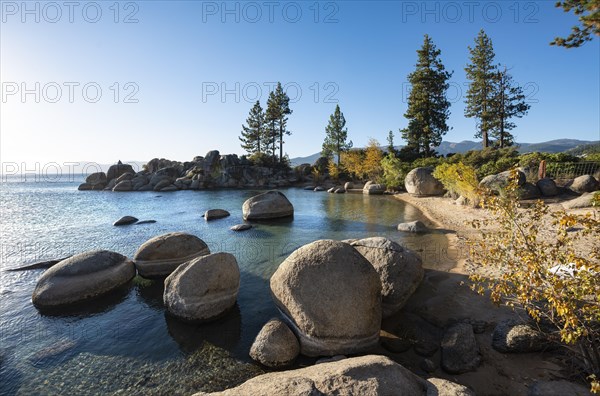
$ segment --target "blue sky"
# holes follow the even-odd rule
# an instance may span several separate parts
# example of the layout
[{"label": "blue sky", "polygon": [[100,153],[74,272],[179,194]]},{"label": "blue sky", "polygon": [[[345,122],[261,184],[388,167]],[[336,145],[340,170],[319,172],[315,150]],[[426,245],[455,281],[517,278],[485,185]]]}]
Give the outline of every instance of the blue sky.
[{"label": "blue sky", "polygon": [[556,35],[567,35],[577,18],[554,7],[554,1],[447,2],[423,1],[253,2],[149,1],[125,2],[74,2],[72,7],[60,2],[1,2],[0,69],[2,83],[0,149],[1,161],[38,162],[148,160],[156,156],[185,161],[215,148],[224,153],[243,153],[237,137],[253,103],[258,97],[265,106],[270,84],[281,80],[292,100],[289,127],[292,133],[283,149],[292,157],[308,155],[320,150],[328,118],[338,102],[346,118],[350,137],[358,147],[366,144],[371,136],[383,144],[390,129],[396,133],[396,144],[402,144],[397,130],[406,126],[406,75],[412,71],[425,33],[432,37],[448,70],[454,70],[449,95],[452,102],[449,131],[444,140],[460,141],[474,138],[475,120],[464,118],[465,66],[468,60],[468,49],[481,27],[492,37],[497,61],[509,67],[516,82],[523,86],[531,107],[529,115],[518,121],[514,133],[520,142],[537,142],[560,138],[600,140],[600,40],[596,39],[578,49],[556,48],[548,44]]}]

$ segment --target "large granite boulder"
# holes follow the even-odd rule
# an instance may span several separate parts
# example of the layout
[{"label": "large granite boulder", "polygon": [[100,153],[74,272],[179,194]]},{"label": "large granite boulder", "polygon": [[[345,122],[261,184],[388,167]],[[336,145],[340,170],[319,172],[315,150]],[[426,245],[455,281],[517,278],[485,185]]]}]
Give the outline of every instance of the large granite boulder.
[{"label": "large granite boulder", "polygon": [[[511,179],[512,171],[507,171],[494,175],[489,175],[483,178],[480,182],[480,187],[489,189],[494,192],[499,193],[503,191],[508,185]],[[523,186],[526,182],[526,178],[525,174],[521,171],[517,170],[517,182],[518,186]]]},{"label": "large granite boulder", "polygon": [[553,179],[549,178],[542,178],[536,182],[536,185],[540,191],[543,196],[554,196],[558,195],[558,189]]},{"label": "large granite boulder", "polygon": [[473,330],[472,325],[467,323],[457,323],[447,329],[443,337],[441,345],[442,349],[442,368],[447,372],[451,374],[459,374],[475,370],[481,362],[479,348]]},{"label": "large granite boulder", "polygon": [[106,185],[108,181],[107,178],[106,174],[103,172],[98,172],[90,174],[86,178],[85,183],[86,183],[92,186],[92,189],[103,189]]},{"label": "large granite boulder", "polygon": [[536,352],[542,350],[548,345],[546,337],[539,331],[527,324],[522,323],[518,323],[512,320],[507,320],[499,323],[494,330],[492,338],[492,344],[493,348],[501,352],[518,353]]},{"label": "large granite boulder", "polygon": [[294,215],[294,207],[284,194],[278,191],[269,191],[250,198],[243,203],[242,211],[244,220],[261,220],[288,217]]},{"label": "large granite boulder", "polygon": [[210,254],[210,250],[204,241],[193,235],[181,232],[175,232],[158,236],[151,239],[142,244],[134,255],[134,262],[140,276],[147,278],[164,277],[172,273],[177,267],[183,263],[199,257]]},{"label": "large granite boulder", "polygon": [[576,209],[587,208],[592,206],[592,201],[595,193],[584,193],[579,197],[563,202],[562,205],[565,209]]},{"label": "large granite boulder", "polygon": [[474,392],[468,388],[464,386],[444,379],[436,378],[428,378],[427,381],[427,387],[428,385],[426,396],[475,396]]},{"label": "large granite boulder", "polygon": [[[210,393],[210,395],[230,396],[267,395],[302,395],[306,396],[329,395],[363,395],[368,396],[387,395],[410,396],[427,394],[428,383],[386,356],[368,355],[319,364],[300,369],[278,372],[272,372],[255,377],[234,388],[228,389],[222,392]],[[193,396],[209,395],[206,393],[198,393]]]},{"label": "large granite boulder", "polygon": [[60,262],[44,272],[38,281],[32,296],[32,303],[39,308],[50,308],[79,302],[104,295],[126,284],[135,276],[135,268],[132,262],[126,257],[117,253],[104,250],[81,253],[73,256]]},{"label": "large granite boulder", "polygon": [[541,193],[538,187],[532,183],[527,182],[520,186],[518,191],[518,195],[521,200],[527,200],[536,199],[540,197]]},{"label": "large granite boulder", "polygon": [[384,194],[384,193],[386,189],[385,185],[369,182],[367,182],[363,188],[363,194],[370,195],[379,195]]},{"label": "large granite boulder", "polygon": [[405,176],[405,189],[409,194],[417,196],[434,196],[443,195],[445,191],[441,182],[433,177],[433,169],[429,167],[420,167],[412,170]]},{"label": "large granite boulder", "polygon": [[213,320],[221,316],[232,308],[236,302],[240,281],[240,271],[235,257],[228,253],[214,253],[191,260],[179,266],[165,280],[165,288],[163,298],[168,313],[178,318],[188,321],[203,322]]},{"label": "large granite boulder", "polygon": [[130,164],[122,164],[119,160],[119,163],[114,165],[110,166],[106,174],[106,177],[108,181],[115,179],[126,173],[130,173],[134,174],[135,172],[133,168]]},{"label": "large granite boulder", "polygon": [[268,367],[283,367],[292,363],[296,358],[300,351],[298,340],[294,334],[285,323],[278,319],[272,319],[264,325],[251,346],[250,355],[253,359]]},{"label": "large granite boulder", "polygon": [[422,280],[424,275],[421,259],[417,254],[388,239],[381,237],[372,237],[354,241],[350,243],[359,253],[367,259],[379,274],[382,286],[382,310],[383,318],[389,317],[398,312],[417,288]]},{"label": "large granite boulder", "polygon": [[131,191],[133,190],[133,186],[131,181],[129,180],[124,180],[122,181],[117,183],[113,189],[112,190],[112,191],[119,192],[124,192]]},{"label": "large granite boulder", "polygon": [[584,175],[578,177],[574,179],[572,183],[569,187],[571,190],[577,193],[583,193],[592,192],[600,189],[600,184],[593,176],[589,175]]},{"label": "large granite boulder", "polygon": [[299,339],[301,347],[301,353],[308,356],[328,356],[365,352],[378,344],[381,321],[381,283],[379,275],[371,264],[355,249],[347,243],[329,240],[320,240],[301,247],[292,253],[279,267],[269,281],[274,301]]}]

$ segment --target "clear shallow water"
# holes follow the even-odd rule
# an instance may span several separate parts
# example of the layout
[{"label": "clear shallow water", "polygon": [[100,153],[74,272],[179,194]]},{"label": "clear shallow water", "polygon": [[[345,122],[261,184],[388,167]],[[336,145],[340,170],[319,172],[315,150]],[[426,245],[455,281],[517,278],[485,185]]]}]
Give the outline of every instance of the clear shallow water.
[{"label": "clear shallow water", "polygon": [[[290,188],[283,191],[296,208],[293,220],[258,224],[250,231],[234,233],[228,227],[242,222],[241,206],[244,201],[260,191],[243,190],[115,193],[109,192],[77,191],[78,179],[72,182],[22,181],[16,178],[2,181],[0,199],[0,239],[1,243],[0,300],[0,394],[96,394],[100,393],[147,394],[186,394],[201,390],[212,391],[240,382],[262,371],[247,357],[250,345],[263,324],[277,313],[270,296],[268,280],[279,264],[298,247],[318,239],[341,239],[385,236],[411,248],[435,253],[444,249],[446,241],[442,234],[425,237],[402,234],[395,230],[396,223],[420,219],[420,212],[390,197],[318,193]],[[111,298],[89,304],[85,311],[62,312],[54,316],[40,314],[31,304],[30,297],[42,270],[11,272],[5,270],[30,263],[59,258],[93,249],[109,249],[131,257],[142,243],[154,236],[173,231],[189,232],[206,241],[212,252],[225,251],[234,254],[242,272],[241,286],[236,309],[224,318],[214,323],[203,325],[183,324],[165,315],[162,299],[162,282],[140,281],[137,277],[132,285]],[[116,227],[111,224],[123,215],[133,215],[141,220],[154,219],[157,223]],[[231,217],[206,223],[200,215],[210,208],[221,208],[230,211]],[[425,267],[438,268],[438,262],[432,258],[424,260]]]}]

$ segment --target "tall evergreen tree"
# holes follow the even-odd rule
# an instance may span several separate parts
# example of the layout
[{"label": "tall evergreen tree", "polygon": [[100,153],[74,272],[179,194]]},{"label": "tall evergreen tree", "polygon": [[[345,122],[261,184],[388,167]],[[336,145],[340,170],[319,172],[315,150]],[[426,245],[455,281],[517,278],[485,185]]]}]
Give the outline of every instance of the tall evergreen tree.
[{"label": "tall evergreen tree", "polygon": [[242,125],[242,130],[240,139],[242,148],[250,154],[258,154],[262,153],[264,142],[263,137],[265,133],[265,114],[258,100],[251,109],[249,115],[246,121],[247,125]]},{"label": "tall evergreen tree", "polygon": [[557,37],[549,44],[571,48],[579,47],[588,41],[592,40],[594,36],[600,36],[600,0],[563,0],[555,3],[556,7],[561,7],[566,12],[573,11],[575,15],[579,16],[580,26],[574,26],[570,35],[566,38]]},{"label": "tall evergreen tree", "polygon": [[494,81],[494,91],[492,102],[493,116],[491,124],[491,134],[496,140],[495,144],[501,148],[512,145],[514,141],[512,134],[508,132],[517,126],[509,120],[514,117],[520,118],[528,113],[530,105],[526,103],[522,88],[514,83],[512,78],[505,66],[504,70],[499,70],[496,74]]},{"label": "tall evergreen tree", "polygon": [[273,165],[276,161],[276,144],[278,133],[278,129],[277,125],[279,120],[279,107],[277,103],[277,99],[274,91],[269,92],[269,97],[267,101],[267,107],[265,117],[266,123],[267,125],[265,133],[265,143],[267,148],[265,151],[266,153],[272,156]]},{"label": "tall evergreen tree", "polygon": [[394,135],[392,131],[390,130],[388,133],[387,141],[388,143],[388,154],[393,155],[395,155],[394,140]]},{"label": "tall evergreen tree", "polygon": [[482,29],[475,40],[476,44],[474,48],[468,47],[471,55],[470,62],[465,69],[467,77],[470,81],[466,96],[465,116],[471,118],[476,118],[478,130],[474,137],[481,138],[484,149],[490,145],[489,134],[492,124],[493,112],[491,109],[491,105],[493,94],[493,86],[497,71],[497,67],[494,63],[495,56],[491,40]]},{"label": "tall evergreen tree", "polygon": [[353,145],[352,141],[347,141],[347,128],[345,128],[346,122],[345,118],[338,105],[336,105],[335,111],[330,117],[329,122],[325,129],[326,133],[325,139],[322,146],[322,155],[329,158],[335,153],[337,156],[337,166],[339,167],[340,163],[341,153],[350,149]]},{"label": "tall evergreen tree", "polygon": [[278,119],[277,120],[278,131],[279,155],[279,162],[282,163],[283,159],[283,153],[284,135],[291,135],[291,132],[287,128],[287,115],[291,115],[292,111],[289,107],[289,98],[287,94],[283,91],[282,86],[280,82],[278,82],[275,93],[277,112]]},{"label": "tall evergreen tree", "polygon": [[449,111],[450,103],[446,97],[446,93],[449,86],[448,81],[453,72],[447,72],[440,58],[441,51],[437,49],[430,37],[425,34],[422,48],[417,50],[418,58],[415,71],[408,75],[408,80],[412,87],[408,99],[408,109],[404,115],[408,120],[408,126],[402,131],[402,137],[407,141],[407,145],[416,155],[428,157],[435,155],[434,147],[439,146],[443,137],[449,129],[447,122],[450,113]]}]

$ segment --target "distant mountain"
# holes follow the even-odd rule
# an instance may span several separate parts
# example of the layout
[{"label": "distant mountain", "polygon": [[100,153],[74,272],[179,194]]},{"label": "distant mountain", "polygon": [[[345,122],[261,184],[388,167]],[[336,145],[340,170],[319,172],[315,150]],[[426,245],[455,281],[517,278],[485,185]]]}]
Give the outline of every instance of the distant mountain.
[{"label": "distant mountain", "polygon": [[[519,147],[517,148],[520,153],[533,152],[537,151],[542,152],[554,153],[563,152],[573,149],[579,146],[600,143],[597,141],[585,141],[573,139],[559,139],[546,142],[536,143],[516,143]],[[459,143],[443,141],[440,146],[436,148],[437,153],[444,156],[450,153],[464,153],[471,150],[477,150],[481,148],[481,142],[469,141],[457,142]],[[304,163],[314,163],[320,157],[320,153],[316,153],[305,157],[300,157],[289,159],[293,167]],[[403,146],[398,146],[395,148],[399,149]]]}]

